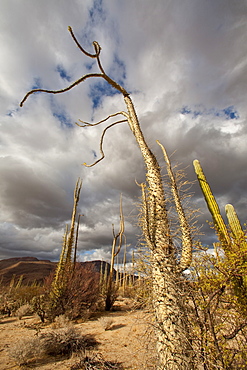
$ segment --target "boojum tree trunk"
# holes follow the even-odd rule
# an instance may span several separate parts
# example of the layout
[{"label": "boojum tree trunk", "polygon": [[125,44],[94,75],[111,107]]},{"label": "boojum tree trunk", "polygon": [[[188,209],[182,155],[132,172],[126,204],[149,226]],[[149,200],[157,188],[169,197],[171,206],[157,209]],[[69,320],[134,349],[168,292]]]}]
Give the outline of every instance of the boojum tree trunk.
[{"label": "boojum tree trunk", "polygon": [[[76,249],[74,252],[74,258],[72,258],[73,247],[75,247],[75,242],[74,238],[75,230],[75,223],[76,219],[77,207],[80,197],[82,182],[80,178],[78,178],[74,191],[74,201],[71,219],[71,225],[68,233],[68,228],[66,225],[66,230],[63,239],[63,244],[61,253],[59,261],[57,265],[53,281],[50,295],[54,306],[58,303],[66,288],[69,276],[74,268],[75,267],[76,253]],[[79,219],[78,221],[78,228],[79,228]],[[77,231],[78,234],[79,229]]]},{"label": "boojum tree trunk", "polygon": [[[113,227],[113,238],[111,256],[110,268],[109,275],[106,282],[106,289],[105,310],[109,312],[113,305],[115,298],[115,294],[117,289],[116,282],[117,281],[113,282],[114,276],[114,268],[115,258],[119,253],[121,249],[122,245],[122,241],[124,234],[124,219],[122,205],[122,195],[121,193],[120,200],[120,222],[119,231],[116,235],[114,229],[114,224]],[[117,241],[119,242],[117,249],[116,247]]]},{"label": "boojum tree trunk", "polygon": [[[101,158],[92,164],[86,166],[90,167],[96,164],[104,158],[103,145],[103,140],[107,130],[118,123],[127,122],[134,136],[141,151],[146,167],[146,175],[147,185],[141,184],[142,191],[143,207],[142,227],[146,242],[151,251],[152,259],[153,301],[155,316],[155,330],[157,337],[157,349],[159,360],[158,370],[188,370],[193,369],[193,352],[190,344],[187,323],[185,305],[180,283],[181,279],[181,272],[189,266],[191,261],[191,237],[187,238],[189,242],[185,241],[182,251],[183,255],[177,261],[176,252],[171,235],[161,174],[160,167],[155,156],[150,149],[144,138],[133,103],[128,92],[120,85],[106,74],[101,64],[100,57],[101,48],[97,42],[93,42],[95,53],[91,54],[84,50],[77,40],[70,26],[69,31],[80,50],[89,57],[97,60],[100,73],[90,73],[83,76],[68,87],[61,90],[55,90],[35,89],[28,92],[20,104],[21,107],[30,94],[37,92],[43,92],[57,94],[67,91],[89,78],[102,78],[123,95],[127,110],[118,112],[110,115],[101,121],[93,124],[79,120],[81,124],[77,123],[79,127],[95,126],[113,117],[122,116],[122,119],[111,124],[104,129],[100,143]],[[182,215],[179,223],[187,229],[186,233],[182,233],[183,237],[190,234],[188,226]]]}]

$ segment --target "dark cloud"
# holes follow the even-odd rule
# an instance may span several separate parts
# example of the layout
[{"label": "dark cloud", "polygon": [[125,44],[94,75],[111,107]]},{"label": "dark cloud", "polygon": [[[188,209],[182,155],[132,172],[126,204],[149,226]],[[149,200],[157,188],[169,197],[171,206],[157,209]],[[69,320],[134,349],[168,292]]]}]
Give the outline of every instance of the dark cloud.
[{"label": "dark cloud", "polygon": [[[173,164],[182,163],[190,181],[196,180],[192,164],[193,159],[199,159],[224,215],[224,204],[233,203],[243,224],[246,219],[246,184],[247,180],[246,159],[246,75],[246,20],[247,2],[188,0],[167,2],[161,1],[74,1],[73,7],[65,0],[51,2],[24,2],[13,5],[11,1],[2,1],[0,20],[2,56],[0,62],[0,175],[0,229],[1,235],[0,258],[29,255],[55,260],[59,257],[65,225],[70,223],[74,186],[79,175],[83,180],[79,210],[82,214],[79,244],[79,252],[83,259],[109,258],[112,239],[112,223],[118,229],[119,215],[119,197],[122,192],[129,251],[137,245],[140,232],[137,226],[138,203],[141,189],[135,183],[145,181],[145,170],[139,149],[127,123],[120,123],[106,132],[104,144],[105,159],[91,169],[81,165],[85,162],[90,164],[101,157],[99,146],[102,131],[107,125],[114,122],[114,118],[96,127],[81,128],[73,124],[79,119],[97,122],[110,115],[126,109],[121,94],[116,94],[99,79],[87,81],[64,94],[49,95],[42,93],[31,95],[21,109],[18,104],[29,89],[40,87],[53,90],[64,88],[88,72],[98,72],[96,63],[82,54],[66,29],[70,25],[86,50],[93,52],[92,41],[97,40],[102,48],[102,64],[107,72],[125,86],[131,94],[147,141],[159,160],[165,175],[162,153],[156,142],[157,138],[166,147]],[[192,186],[192,206],[202,208],[199,223],[204,224],[202,242],[210,245],[216,239],[205,220],[210,218],[198,184]]]}]

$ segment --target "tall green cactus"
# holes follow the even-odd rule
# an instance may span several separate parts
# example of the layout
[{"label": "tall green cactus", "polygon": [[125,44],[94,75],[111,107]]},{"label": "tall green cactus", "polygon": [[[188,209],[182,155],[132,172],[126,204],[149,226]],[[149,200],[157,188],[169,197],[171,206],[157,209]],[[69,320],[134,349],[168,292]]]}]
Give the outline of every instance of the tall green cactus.
[{"label": "tall green cactus", "polygon": [[245,241],[245,245],[246,243],[245,238],[245,234],[243,230],[239,220],[236,212],[234,208],[231,204],[227,204],[225,207],[225,209],[228,221],[233,237],[237,240],[242,241],[240,240]]},{"label": "tall green cactus", "polygon": [[228,260],[238,265],[238,269],[239,273],[235,274],[231,279],[234,287],[235,293],[240,303],[247,303],[247,277],[245,272],[246,268],[245,266],[247,261],[247,243],[245,234],[243,230],[236,212],[234,208],[230,203],[225,206],[226,215],[229,223],[229,229],[226,225],[220,213],[219,207],[209,185],[198,160],[194,160],[193,163],[196,174],[206,202],[213,219],[214,224],[216,229],[223,249]]},{"label": "tall green cactus", "polygon": [[212,192],[209,184],[204,174],[201,166],[199,161],[194,159],[193,163],[196,174],[203,194],[209,210],[212,216],[214,224],[217,230],[221,243],[226,247],[230,244],[230,240],[226,225],[225,224],[223,219],[220,213],[220,210],[216,200]]},{"label": "tall green cactus", "polygon": [[194,159],[193,163],[196,174],[205,199],[209,210],[212,216],[214,223],[219,235],[219,238],[224,247],[230,246],[232,242],[237,243],[243,243],[247,246],[245,235],[239,220],[236,212],[234,208],[231,204],[227,204],[225,207],[226,214],[230,228],[231,234],[231,239],[227,227],[220,213],[220,210],[218,205],[205,176],[199,161]]},{"label": "tall green cactus", "polygon": [[[236,245],[238,246],[241,252],[242,261],[241,262],[243,266],[245,266],[247,262],[247,244],[245,232],[243,230],[241,225],[237,214],[234,208],[231,204],[226,204],[225,209],[228,220],[232,235],[235,240]],[[243,298],[245,303],[247,300],[247,275],[245,272],[240,279],[240,283],[238,280],[238,286],[235,287],[238,289],[238,294]]]}]

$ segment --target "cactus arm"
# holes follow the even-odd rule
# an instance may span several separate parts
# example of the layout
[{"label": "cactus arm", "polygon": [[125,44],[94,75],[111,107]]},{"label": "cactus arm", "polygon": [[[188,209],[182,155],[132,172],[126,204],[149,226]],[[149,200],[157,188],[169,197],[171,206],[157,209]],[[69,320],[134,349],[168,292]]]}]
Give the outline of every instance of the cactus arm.
[{"label": "cactus arm", "polygon": [[209,184],[204,174],[201,166],[199,161],[194,159],[193,163],[196,174],[202,191],[209,210],[212,216],[214,224],[216,227],[217,231],[219,235],[219,239],[226,248],[230,243],[230,239],[227,230],[227,228],[221,215],[219,207],[213,194]]},{"label": "cactus arm", "polygon": [[228,220],[229,225],[233,235],[234,239],[241,241],[245,239],[245,234],[240,223],[238,216],[234,208],[231,204],[227,204],[225,207],[225,209]]},{"label": "cactus arm", "polygon": [[[241,225],[237,214],[234,208],[231,204],[226,204],[225,209],[229,224],[235,244],[240,251],[240,253],[242,256],[242,265],[245,271],[246,271],[246,267],[247,255],[247,245],[246,236],[243,230]],[[235,282],[235,287],[237,296],[241,302],[244,296],[244,302],[246,302],[247,290],[247,277],[246,273],[242,273],[242,283],[240,284],[241,290],[240,288],[240,292],[238,288],[239,281]]]}]

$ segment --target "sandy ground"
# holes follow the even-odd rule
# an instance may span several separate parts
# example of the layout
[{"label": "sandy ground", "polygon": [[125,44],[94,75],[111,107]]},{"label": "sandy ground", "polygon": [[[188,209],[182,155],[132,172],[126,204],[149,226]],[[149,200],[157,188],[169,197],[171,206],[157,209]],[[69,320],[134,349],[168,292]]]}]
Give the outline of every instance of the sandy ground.
[{"label": "sandy ground", "polygon": [[[150,321],[150,316],[147,312],[140,310],[130,310],[121,303],[121,311],[119,310],[107,313],[103,313],[85,322],[77,323],[74,325],[80,330],[83,335],[88,334],[93,335],[100,344],[93,352],[88,352],[89,357],[95,354],[103,356],[104,360],[122,364],[123,369],[136,370],[155,370],[155,356],[153,336]],[[0,323],[0,370],[10,370],[21,369],[9,355],[8,350],[23,338],[31,338],[37,336],[36,324],[41,324],[36,317],[25,317],[20,320],[10,317],[3,317]],[[67,370],[79,360],[74,353],[69,359],[59,357],[55,358],[50,356],[31,363],[29,368],[45,370],[50,370],[54,369],[61,370]],[[102,325],[98,319],[100,315],[111,318],[113,322],[110,329],[105,331]],[[46,325],[41,327],[39,334],[50,329]]]}]

